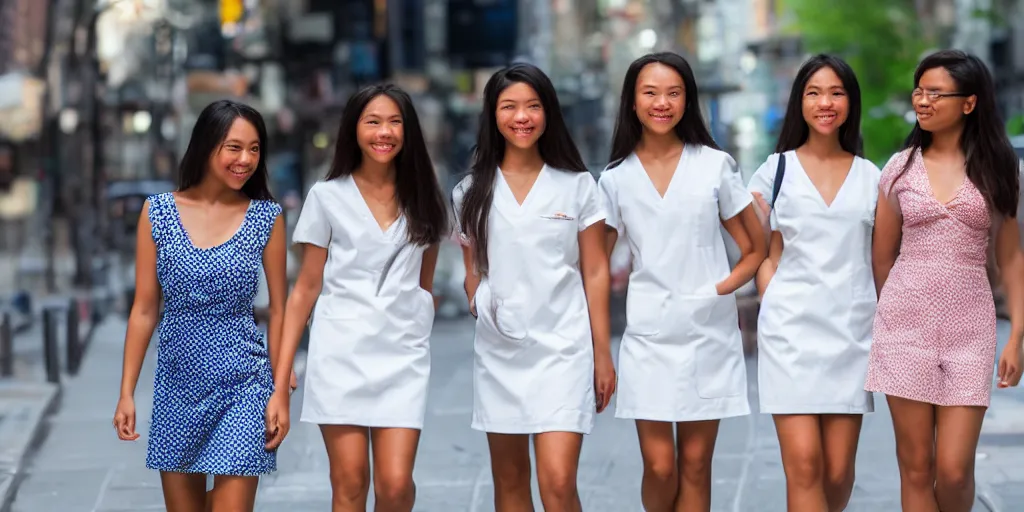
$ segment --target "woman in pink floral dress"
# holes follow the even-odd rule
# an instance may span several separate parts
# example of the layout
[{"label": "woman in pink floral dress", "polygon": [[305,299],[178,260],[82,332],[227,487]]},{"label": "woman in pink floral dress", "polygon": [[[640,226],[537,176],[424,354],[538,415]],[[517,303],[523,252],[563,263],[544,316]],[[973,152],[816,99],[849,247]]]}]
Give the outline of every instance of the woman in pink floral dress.
[{"label": "woman in pink floral dress", "polygon": [[974,500],[974,459],[982,421],[989,403],[997,342],[994,303],[986,269],[988,249],[992,240],[1011,312],[1011,340],[1001,355],[998,374],[1000,387],[1016,386],[1021,378],[1024,325],[1024,259],[1019,248],[1019,229],[1015,220],[1019,191],[1018,162],[996,113],[993,81],[982,61],[959,51],[942,51],[925,58],[916,71],[913,101],[918,121],[903,150],[886,164],[881,179],[873,245],[874,278],[880,293],[875,320],[866,389],[886,394],[895,430],[904,512],[969,512]]}]

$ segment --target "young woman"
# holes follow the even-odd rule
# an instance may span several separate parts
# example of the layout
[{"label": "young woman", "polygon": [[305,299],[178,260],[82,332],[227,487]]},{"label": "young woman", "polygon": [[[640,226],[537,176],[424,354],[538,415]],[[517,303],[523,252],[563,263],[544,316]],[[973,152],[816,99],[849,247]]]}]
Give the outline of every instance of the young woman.
[{"label": "young woman", "polygon": [[879,295],[865,389],[886,394],[893,421],[901,479],[903,510],[911,511],[969,512],[974,500],[974,461],[983,418],[989,404],[997,340],[994,304],[986,267],[990,239],[994,242],[994,255],[1005,287],[1011,320],[1010,339],[1001,355],[998,370],[998,387],[1016,386],[1021,379],[1024,314],[1024,260],[1021,254],[1016,216],[1019,187],[1018,163],[997,113],[992,77],[979,58],[951,49],[927,56],[917,68],[912,98],[918,121],[905,143],[906,148],[887,163],[881,177],[873,245],[874,276]]},{"label": "young woman", "polygon": [[[805,62],[796,75],[776,150],[752,177],[749,186],[760,206],[766,234],[770,234],[769,255],[759,269],[757,283],[762,296],[758,322],[758,370],[760,411],[774,416],[787,483],[787,499],[789,511],[836,512],[844,510],[853,490],[855,458],[863,414],[873,411],[873,398],[864,388],[875,303],[874,284],[871,268],[871,240],[880,169],[860,156],[861,93],[853,70],[842,59],[820,54]],[[766,197],[775,205],[769,208]]]},{"label": "young woman", "polygon": [[293,235],[293,242],[304,244],[300,274],[288,302],[284,325],[283,362],[290,364],[314,305],[301,420],[319,424],[329,457],[334,512],[365,510],[370,479],[369,448],[372,442],[374,492],[378,509],[393,511],[412,511],[415,499],[413,468],[424,417],[430,369],[429,339],[434,317],[432,283],[440,239],[448,230],[446,208],[411,99],[403,90],[391,85],[367,86],[349,99],[341,119],[333,161],[325,181],[315,184],[308,194]]},{"label": "young woman", "polygon": [[[634,60],[625,76],[609,166],[601,175],[600,187],[607,204],[607,247],[610,252],[620,235],[626,237],[634,263],[629,278],[626,309],[627,319],[619,353],[620,387],[616,417],[635,419],[644,465],[642,501],[646,511],[711,510],[711,464],[720,419],[749,414],[745,365],[734,292],[753,277],[765,254],[765,239],[734,160],[715,145],[700,112],[697,86],[690,65],[674,53],[656,53]],[[731,272],[720,227],[724,226],[743,253],[736,267]]]},{"label": "young woman", "polygon": [[495,490],[495,510],[532,510],[529,435],[534,435],[538,482],[545,511],[581,511],[576,482],[582,435],[591,432],[595,413],[605,409],[614,390],[614,370],[611,357],[608,311],[609,282],[608,263],[602,244],[604,216],[593,176],[587,171],[565,125],[552,83],[538,68],[520,63],[495,73],[485,86],[477,147],[471,173],[453,190],[453,205],[465,244],[466,289],[476,320],[473,428],[487,432]]},{"label": "young woman", "polygon": [[[148,443],[147,467],[160,471],[167,510],[173,512],[253,510],[259,475],[276,470],[276,450],[284,436],[288,412],[288,366],[278,355],[286,289],[285,262],[285,235],[280,206],[271,200],[264,158],[266,131],[262,118],[253,108],[229,101],[218,101],[205,108],[198,118],[180,168],[178,191],[149,197],[139,221],[136,258],[136,293],[128,324],[120,398],[113,421],[120,440],[136,440],[134,393],[145,354],[158,320],[160,324],[152,420]],[[267,345],[254,321],[253,304],[262,263],[268,284],[270,317]],[[214,475],[214,486],[208,494],[206,474]],[[161,320],[161,294],[165,302]]]}]

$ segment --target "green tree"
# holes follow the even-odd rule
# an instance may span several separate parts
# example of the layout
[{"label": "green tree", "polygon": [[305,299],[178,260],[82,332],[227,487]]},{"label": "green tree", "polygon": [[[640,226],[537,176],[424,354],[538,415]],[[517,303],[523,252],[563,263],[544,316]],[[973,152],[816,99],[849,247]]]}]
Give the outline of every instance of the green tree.
[{"label": "green tree", "polygon": [[920,59],[932,45],[918,18],[913,0],[865,0],[826,2],[819,0],[784,0],[778,5],[788,22],[783,30],[801,37],[806,51],[813,53],[828,53],[843,57],[856,72],[862,93],[862,126],[865,156],[881,166],[898,150],[911,128],[904,116],[911,110],[910,93],[913,88],[913,74]]}]

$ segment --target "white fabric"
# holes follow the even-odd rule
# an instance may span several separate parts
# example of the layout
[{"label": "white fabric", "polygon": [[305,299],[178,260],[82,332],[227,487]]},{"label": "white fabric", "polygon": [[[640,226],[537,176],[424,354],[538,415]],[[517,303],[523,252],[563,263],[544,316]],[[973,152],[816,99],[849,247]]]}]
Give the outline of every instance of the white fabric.
[{"label": "white fabric", "polygon": [[[871,262],[871,242],[880,171],[873,163],[857,157],[831,206],[827,206],[793,152],[785,152],[786,168],[780,192],[771,215],[773,229],[782,233],[783,249],[777,271],[768,286],[761,303],[758,321],[758,375],[761,412],[777,414],[854,414],[874,411],[872,394],[864,390],[876,299]],[[779,156],[775,153],[756,171],[748,186],[750,190],[771,197]]]},{"label": "white fabric", "polygon": [[[314,184],[308,194],[293,235],[293,243],[306,243],[329,249],[322,290],[313,313],[301,420],[321,424],[347,424],[373,427],[422,428],[424,418],[430,369],[429,339],[434,317],[433,295],[419,286],[424,247],[408,243],[404,215],[382,232],[351,176]],[[382,283],[386,263],[397,251],[397,257]]]},{"label": "white fabric", "polygon": [[735,294],[719,296],[714,287],[729,275],[730,267],[720,226],[722,221],[736,216],[753,201],[743,185],[735,161],[726,153],[703,146],[686,146],[663,198],[659,195],[635,153],[621,164],[603,172],[599,183],[609,212],[608,221],[628,242],[633,261],[627,292],[627,321],[619,353],[619,383],[616,417],[671,422],[709,420],[749,414],[744,357]]},{"label": "white fabric", "polygon": [[[596,410],[594,383],[594,356],[588,306],[579,265],[578,232],[605,218],[592,174],[575,173],[544,167],[522,205],[518,204],[499,170],[495,179],[493,201],[488,220],[488,247],[489,273],[481,281],[474,298],[477,315],[475,339],[473,429],[494,433],[527,434],[555,431],[590,433]],[[456,212],[460,211],[472,176],[458,183],[452,195]]]}]

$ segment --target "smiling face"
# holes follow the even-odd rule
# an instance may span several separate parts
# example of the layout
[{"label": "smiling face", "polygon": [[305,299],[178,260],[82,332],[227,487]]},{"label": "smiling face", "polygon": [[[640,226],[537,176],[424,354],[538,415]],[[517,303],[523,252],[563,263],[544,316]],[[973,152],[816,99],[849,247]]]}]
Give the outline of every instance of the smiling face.
[{"label": "smiling face", "polygon": [[958,84],[945,68],[937,67],[928,70],[922,74],[917,86],[912,95],[912,99],[918,122],[923,130],[930,132],[940,132],[958,127],[964,121],[964,117],[973,111],[977,100],[976,96],[963,97],[951,95],[960,93]]},{"label": "smiling face", "polygon": [[501,92],[498,97],[496,111],[496,122],[499,131],[508,143],[520,149],[529,149],[535,145],[544,131],[546,119],[543,106],[539,96],[533,88],[522,82],[512,84]]},{"label": "smiling face", "polygon": [[389,97],[382,94],[371,100],[364,109],[358,121],[356,133],[357,143],[361,150],[364,158],[383,164],[390,164],[401,150],[404,137],[403,120],[399,107],[396,102]]},{"label": "smiling face", "polygon": [[685,112],[686,92],[683,80],[679,73],[671,67],[660,63],[653,63],[645,66],[637,76],[634,109],[639,120],[645,130],[658,135],[669,134],[682,119]]},{"label": "smiling face", "polygon": [[261,151],[259,136],[255,127],[248,121],[240,117],[234,120],[224,140],[216,151],[210,156],[208,177],[222,182],[226,187],[236,190],[240,190],[255,172],[260,161]]},{"label": "smiling face", "polygon": [[840,128],[847,119],[849,111],[849,98],[840,78],[831,67],[825,66],[814,73],[809,79],[803,90],[802,112],[804,119],[811,131],[824,135],[836,134]]}]

